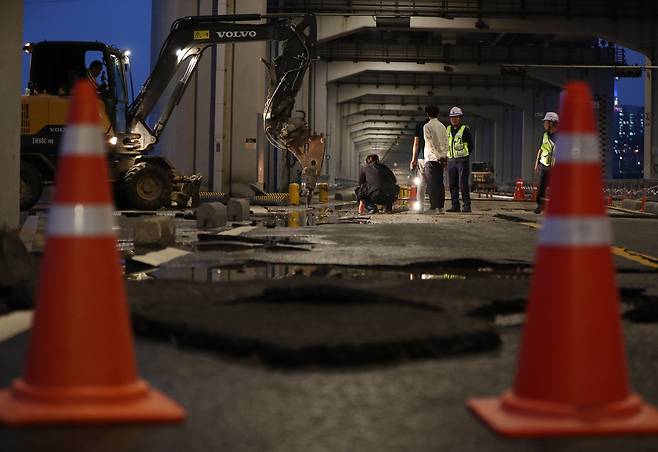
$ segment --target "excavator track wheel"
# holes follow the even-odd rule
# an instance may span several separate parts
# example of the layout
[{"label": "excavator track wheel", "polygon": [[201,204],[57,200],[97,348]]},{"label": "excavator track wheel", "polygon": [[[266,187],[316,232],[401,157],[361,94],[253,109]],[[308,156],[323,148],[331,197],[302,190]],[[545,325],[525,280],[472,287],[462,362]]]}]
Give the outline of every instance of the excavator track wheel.
[{"label": "excavator track wheel", "polygon": [[170,205],[172,186],[172,180],[168,170],[158,165],[148,162],[141,162],[136,164],[127,171],[124,176],[121,191],[125,200],[129,207],[140,210],[155,210]]}]

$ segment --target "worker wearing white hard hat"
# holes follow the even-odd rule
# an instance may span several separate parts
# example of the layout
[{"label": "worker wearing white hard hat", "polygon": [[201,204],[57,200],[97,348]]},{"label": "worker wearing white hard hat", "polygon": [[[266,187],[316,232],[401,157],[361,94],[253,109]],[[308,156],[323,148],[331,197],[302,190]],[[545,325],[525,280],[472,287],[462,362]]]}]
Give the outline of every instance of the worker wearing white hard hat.
[{"label": "worker wearing white hard hat", "polygon": [[[471,205],[469,179],[470,173],[470,160],[469,155],[474,151],[474,144],[470,128],[462,122],[463,111],[460,107],[455,106],[450,109],[449,116],[450,124],[447,129],[448,141],[448,159],[447,163],[449,184],[452,206],[446,212],[471,212]],[[463,204],[460,210],[460,191],[461,193],[461,200]]]},{"label": "worker wearing white hard hat", "polygon": [[449,113],[449,116],[452,117],[459,117],[463,116],[463,112],[461,108],[456,106],[454,107],[452,107]]},{"label": "worker wearing white hard hat", "polygon": [[542,137],[542,141],[537,153],[535,165],[535,173],[540,175],[539,187],[537,195],[537,207],[534,212],[538,214],[542,212],[545,202],[544,198],[547,190],[550,178],[550,170],[555,162],[554,154],[555,148],[554,140],[559,121],[559,117],[557,113],[550,111],[545,113],[543,120],[544,133]]},{"label": "worker wearing white hard hat", "polygon": [[559,121],[559,116],[557,113],[548,111],[550,112],[546,112],[545,117],[544,115],[543,121],[552,121],[550,122],[558,123]]}]

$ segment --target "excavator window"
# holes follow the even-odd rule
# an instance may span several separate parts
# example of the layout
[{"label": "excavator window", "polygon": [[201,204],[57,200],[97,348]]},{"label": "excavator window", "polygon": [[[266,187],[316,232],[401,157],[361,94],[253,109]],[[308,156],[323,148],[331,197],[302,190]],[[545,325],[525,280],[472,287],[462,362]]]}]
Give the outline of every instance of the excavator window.
[{"label": "excavator window", "polygon": [[92,51],[94,50],[85,52],[85,75],[96,84],[99,94],[103,97],[107,97],[111,95],[110,89],[108,83],[108,69],[105,64],[104,53],[100,51]]},{"label": "excavator window", "polygon": [[42,42],[31,47],[30,75],[28,85],[29,94],[69,95],[74,82],[78,79],[87,76],[88,69],[93,61],[99,61],[102,65],[101,71],[98,76],[97,81],[100,85],[104,82],[107,87],[107,68],[105,67],[104,48],[96,44],[97,48],[92,48],[78,43],[60,42]]},{"label": "excavator window", "polygon": [[127,86],[124,66],[120,57],[114,54],[110,54],[109,59],[110,65],[109,70],[112,74],[113,86],[113,95],[115,103],[115,132],[122,133],[127,130],[127,109],[128,103],[127,90]]}]

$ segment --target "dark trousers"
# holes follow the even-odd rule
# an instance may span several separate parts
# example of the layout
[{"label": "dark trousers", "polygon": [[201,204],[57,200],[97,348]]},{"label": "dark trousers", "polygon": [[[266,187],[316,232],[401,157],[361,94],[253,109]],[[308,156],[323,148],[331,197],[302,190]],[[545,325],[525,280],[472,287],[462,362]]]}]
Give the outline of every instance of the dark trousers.
[{"label": "dark trousers", "polygon": [[540,175],[539,186],[537,196],[537,203],[540,207],[544,200],[549,183],[550,175],[550,171],[551,167],[544,165],[540,163],[539,165],[540,169]]},{"label": "dark trousers", "polygon": [[468,157],[462,157],[460,158],[448,159],[448,176],[452,207],[459,209],[459,195],[461,190],[462,201],[464,208],[470,208],[471,203],[470,194],[469,178],[470,174],[470,165]]},{"label": "dark trousers", "polygon": [[427,191],[430,202],[430,209],[443,208],[445,201],[445,193],[443,173],[444,173],[444,165],[437,161],[425,161],[425,176],[427,187]]}]

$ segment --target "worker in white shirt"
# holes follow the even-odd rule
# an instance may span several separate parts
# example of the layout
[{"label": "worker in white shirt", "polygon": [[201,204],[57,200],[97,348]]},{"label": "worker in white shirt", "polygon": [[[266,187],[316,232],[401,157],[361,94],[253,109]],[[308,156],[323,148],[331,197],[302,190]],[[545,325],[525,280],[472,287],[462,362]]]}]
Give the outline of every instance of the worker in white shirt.
[{"label": "worker in white shirt", "polygon": [[[423,127],[425,145],[424,149],[425,165],[425,179],[427,182],[427,190],[430,203],[430,212],[435,212],[438,214],[444,214],[445,195],[445,191],[443,179],[444,169],[447,161],[448,145],[448,140],[446,128],[438,119],[439,110],[436,105],[428,105],[425,110],[429,120]],[[420,210],[423,210],[422,200],[419,200],[420,204]]]}]

